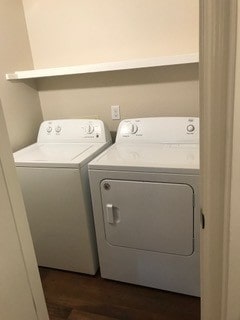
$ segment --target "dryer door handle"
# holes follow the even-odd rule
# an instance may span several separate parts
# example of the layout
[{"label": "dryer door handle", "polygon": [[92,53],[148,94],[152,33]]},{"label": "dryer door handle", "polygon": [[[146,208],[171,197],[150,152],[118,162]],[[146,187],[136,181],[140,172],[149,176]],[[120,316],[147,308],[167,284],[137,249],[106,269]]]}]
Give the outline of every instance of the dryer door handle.
[{"label": "dryer door handle", "polygon": [[107,218],[107,222],[110,224],[114,224],[114,215],[113,208],[114,208],[112,204],[107,204],[106,207]]}]

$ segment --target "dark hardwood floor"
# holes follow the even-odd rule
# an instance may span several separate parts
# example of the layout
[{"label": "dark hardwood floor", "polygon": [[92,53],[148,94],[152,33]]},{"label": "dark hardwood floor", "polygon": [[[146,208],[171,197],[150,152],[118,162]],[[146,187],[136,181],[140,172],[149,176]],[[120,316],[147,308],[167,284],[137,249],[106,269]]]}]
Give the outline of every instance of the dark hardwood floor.
[{"label": "dark hardwood floor", "polygon": [[102,279],[99,274],[92,276],[68,272],[45,268],[40,268],[40,273],[50,317],[51,320],[111,320],[115,319],[128,320],[200,320],[200,299],[184,295],[133,285]]}]

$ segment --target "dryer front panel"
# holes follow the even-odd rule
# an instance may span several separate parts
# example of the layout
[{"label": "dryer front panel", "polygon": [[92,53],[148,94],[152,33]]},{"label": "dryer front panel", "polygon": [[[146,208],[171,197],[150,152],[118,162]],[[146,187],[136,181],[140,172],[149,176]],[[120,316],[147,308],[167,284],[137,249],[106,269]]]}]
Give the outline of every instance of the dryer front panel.
[{"label": "dryer front panel", "polygon": [[106,240],[110,245],[164,253],[188,256],[192,254],[194,249],[193,244],[194,206],[193,189],[188,184],[168,183],[116,180],[112,180],[108,179],[101,182],[101,190],[104,220],[105,234]]}]

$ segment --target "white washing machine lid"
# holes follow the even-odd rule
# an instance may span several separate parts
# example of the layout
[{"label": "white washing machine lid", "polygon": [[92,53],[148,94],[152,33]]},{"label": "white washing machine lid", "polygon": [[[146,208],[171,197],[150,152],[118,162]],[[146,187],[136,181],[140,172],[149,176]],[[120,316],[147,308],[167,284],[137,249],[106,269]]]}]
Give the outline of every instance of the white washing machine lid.
[{"label": "white washing machine lid", "polygon": [[18,167],[22,166],[27,167],[77,167],[85,165],[89,161],[105,147],[107,143],[35,143],[14,153],[14,158],[16,166]]},{"label": "white washing machine lid", "polygon": [[143,144],[139,143],[138,144],[128,143],[117,143],[109,148],[95,159],[89,163],[89,170],[103,170],[138,171],[157,172],[199,174],[199,144],[181,144],[147,143]]}]

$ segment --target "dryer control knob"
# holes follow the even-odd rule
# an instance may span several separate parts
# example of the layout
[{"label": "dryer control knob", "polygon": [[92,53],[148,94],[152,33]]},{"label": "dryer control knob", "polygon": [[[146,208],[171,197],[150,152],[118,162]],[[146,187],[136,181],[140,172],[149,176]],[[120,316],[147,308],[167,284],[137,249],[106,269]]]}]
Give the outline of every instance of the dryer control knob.
[{"label": "dryer control knob", "polygon": [[89,134],[93,133],[94,129],[93,125],[87,125],[85,128],[85,133],[88,134]]},{"label": "dryer control knob", "polygon": [[60,133],[62,129],[61,126],[60,127],[59,125],[55,127],[55,131],[58,133]]},{"label": "dryer control knob", "polygon": [[138,130],[138,126],[136,124],[132,123],[127,123],[126,128],[127,128],[127,132],[130,134],[135,134]]},{"label": "dryer control knob", "polygon": [[191,125],[191,124],[187,126],[187,131],[189,132],[193,132],[195,129],[194,125]]}]

